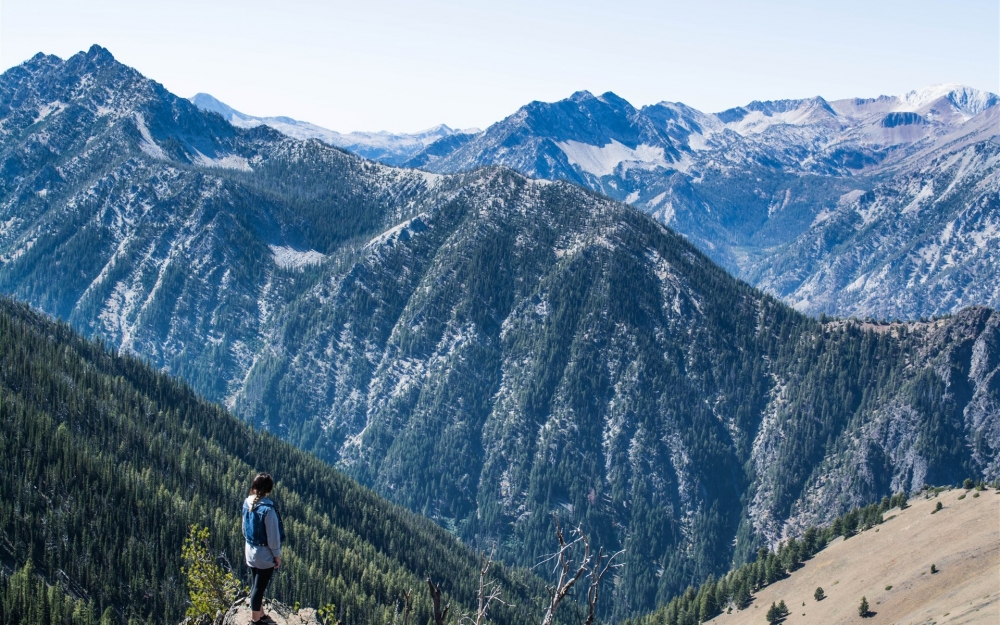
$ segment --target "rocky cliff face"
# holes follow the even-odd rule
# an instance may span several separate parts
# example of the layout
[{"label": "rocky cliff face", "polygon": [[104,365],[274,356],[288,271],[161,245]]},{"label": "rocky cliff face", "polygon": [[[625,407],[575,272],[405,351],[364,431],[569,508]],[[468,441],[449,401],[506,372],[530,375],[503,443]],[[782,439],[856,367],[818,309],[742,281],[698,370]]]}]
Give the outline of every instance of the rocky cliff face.
[{"label": "rocky cliff face", "polygon": [[299,142],[264,128],[240,130],[176,97],[95,49],[66,61],[40,56],[0,78],[1,131],[0,288],[189,380],[202,393],[339,466],[392,499],[433,518],[474,545],[497,541],[506,560],[527,564],[551,549],[552,516],[583,525],[599,544],[628,551],[609,606],[614,617],[642,611],[793,529],[901,488],[998,474],[997,314],[981,307],[931,322],[889,325],[814,321],[728,275],[687,240],[639,211],[565,182],[535,181],[502,166],[447,176],[387,168],[315,142]]}]

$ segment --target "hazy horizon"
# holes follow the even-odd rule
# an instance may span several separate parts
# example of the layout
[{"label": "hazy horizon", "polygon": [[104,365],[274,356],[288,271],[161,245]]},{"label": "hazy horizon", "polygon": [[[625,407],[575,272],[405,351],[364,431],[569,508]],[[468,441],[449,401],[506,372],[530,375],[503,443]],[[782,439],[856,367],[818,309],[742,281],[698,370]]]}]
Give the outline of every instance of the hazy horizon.
[{"label": "hazy horizon", "polygon": [[247,115],[291,117],[342,132],[369,131],[413,132],[443,123],[455,128],[486,127],[533,100],[558,101],[581,89],[597,94],[612,91],[637,106],[676,100],[710,113],[759,100],[821,96],[829,100],[899,94],[941,83],[956,83],[997,93],[1000,89],[1000,3],[979,0],[864,3],[851,0],[832,6],[806,6],[786,0],[748,4],[728,1],[697,5],[628,1],[616,3],[512,0],[487,4],[445,0],[416,4],[387,0],[358,6],[348,3],[289,2],[279,10],[260,1],[198,3],[188,0],[136,4],[115,0],[74,3],[67,0],[6,0],[0,7],[0,70],[5,71],[41,51],[65,58],[96,43],[178,95],[188,97],[203,91]]}]

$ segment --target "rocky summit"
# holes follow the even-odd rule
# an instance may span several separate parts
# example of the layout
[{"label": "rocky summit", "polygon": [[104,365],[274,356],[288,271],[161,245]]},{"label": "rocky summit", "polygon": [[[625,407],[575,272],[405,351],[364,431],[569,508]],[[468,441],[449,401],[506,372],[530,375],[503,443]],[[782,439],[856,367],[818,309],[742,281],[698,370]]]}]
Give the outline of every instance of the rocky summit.
[{"label": "rocky summit", "polygon": [[[640,613],[806,526],[896,491],[971,477],[1000,478],[1000,315],[986,307],[971,307],[949,317],[902,323],[813,319],[730,275],[700,250],[708,239],[681,235],[642,211],[566,181],[535,180],[502,165],[443,175],[376,164],[314,140],[296,140],[264,126],[242,129],[171,94],[97,47],[66,60],[40,55],[0,76],[0,289],[176,376],[245,419],[319,455],[389,498],[431,518],[473,546],[497,544],[507,561],[527,565],[552,549],[553,518],[582,526],[600,545],[627,551],[607,607],[614,618]],[[886,199],[909,179],[895,174],[860,190],[841,185],[855,162],[939,164],[945,173],[908,215],[958,189],[989,190],[994,143],[954,139],[954,161],[932,146],[906,155],[869,149],[840,155],[814,148],[814,164],[789,174],[764,148],[727,126],[802,110],[799,103],[730,112],[709,138],[732,146],[694,151],[689,137],[706,137],[710,120],[685,129],[654,154],[637,141],[658,128],[618,124],[616,110],[632,116],[626,102],[601,96],[611,112],[590,122],[615,134],[613,149],[675,165],[702,153],[757,155],[749,174],[730,174],[722,161],[666,176],[647,201],[735,189],[758,176],[788,201],[773,212],[802,226],[802,232],[840,232],[845,250],[866,231],[856,220],[887,224],[881,242],[907,222],[893,218]],[[760,222],[741,242],[764,237],[774,192],[749,209],[734,199],[726,210],[693,198],[689,205],[714,215],[703,227],[724,234],[733,223]],[[604,152],[591,154],[574,124],[559,138],[577,162],[605,168]],[[806,193],[845,199],[815,225]],[[949,241],[977,241],[977,223],[954,223]],[[808,114],[835,123],[839,104],[813,101]],[[789,273],[809,267],[783,246]],[[984,191],[982,213],[995,214],[995,197]],[[990,266],[985,242],[972,266]],[[777,285],[786,274],[758,270]],[[907,128],[905,115],[882,128]],[[821,280],[808,301],[823,301]]]}]

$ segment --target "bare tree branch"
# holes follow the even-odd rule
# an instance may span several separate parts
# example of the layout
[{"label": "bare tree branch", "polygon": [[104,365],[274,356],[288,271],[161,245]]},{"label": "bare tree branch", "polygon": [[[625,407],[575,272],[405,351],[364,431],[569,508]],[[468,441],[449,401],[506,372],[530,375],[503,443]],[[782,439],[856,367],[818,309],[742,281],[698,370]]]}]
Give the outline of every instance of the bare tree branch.
[{"label": "bare tree branch", "polygon": [[480,568],[477,612],[474,618],[470,615],[464,615],[459,619],[460,624],[485,625],[491,605],[495,603],[509,606],[511,605],[502,599],[502,588],[500,582],[489,579],[489,572],[493,565],[497,546],[494,541],[489,554],[484,553],[480,554]]},{"label": "bare tree branch", "polygon": [[[615,558],[624,553],[623,549],[608,557],[604,555],[603,548],[601,548],[598,553],[595,563],[590,570],[588,591],[587,595],[588,615],[584,625],[593,625],[596,618],[596,607],[599,597],[600,584],[604,576],[610,569],[620,567],[620,564],[613,564]],[[603,562],[606,557],[608,562]]]},{"label": "bare tree branch", "polygon": [[433,583],[429,577],[427,581],[432,599],[433,609],[433,616],[435,625],[446,625],[446,620],[448,612],[450,608],[450,603],[445,605],[443,610],[441,606],[441,591],[440,587]]},{"label": "bare tree branch", "polygon": [[[550,602],[542,621],[542,625],[552,625],[556,611],[571,589],[588,570],[591,558],[589,541],[579,525],[574,531],[576,538],[571,541],[567,542],[557,516],[553,515],[556,527],[556,534],[559,545],[558,551],[542,560],[539,564],[555,561],[554,571],[557,575],[556,585],[547,588],[550,595]],[[581,561],[577,564],[574,557],[575,547],[582,542],[584,552]]]}]

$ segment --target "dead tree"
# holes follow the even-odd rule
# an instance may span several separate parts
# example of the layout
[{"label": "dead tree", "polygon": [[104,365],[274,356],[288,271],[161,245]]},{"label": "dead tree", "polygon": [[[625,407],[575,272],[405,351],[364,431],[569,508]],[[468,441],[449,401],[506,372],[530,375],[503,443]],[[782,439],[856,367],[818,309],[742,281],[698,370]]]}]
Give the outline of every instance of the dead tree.
[{"label": "dead tree", "polygon": [[[576,538],[567,542],[558,519],[554,517],[556,528],[556,534],[559,545],[559,550],[538,563],[554,562],[557,579],[555,585],[547,587],[550,597],[550,603],[543,617],[542,625],[552,625],[555,613],[559,606],[576,583],[587,572],[591,557],[589,541],[579,526],[575,531]],[[574,552],[581,544],[583,549],[583,558],[577,563]]]},{"label": "dead tree", "polygon": [[498,603],[504,605],[512,605],[502,600],[502,588],[500,582],[489,579],[489,572],[493,565],[497,546],[495,541],[489,554],[484,553],[480,554],[480,570],[478,596],[478,606],[475,618],[467,614],[460,619],[460,624],[484,625],[492,603]]},{"label": "dead tree", "polygon": [[432,599],[433,609],[433,617],[435,625],[445,625],[448,612],[450,608],[450,603],[445,605],[443,610],[441,606],[441,591],[440,587],[433,583],[431,579],[427,577],[427,581]]},{"label": "dead tree", "polygon": [[[620,567],[620,564],[613,564],[615,558],[624,553],[624,550],[620,550],[609,557],[604,555],[603,548],[601,548],[594,563],[589,572],[589,584],[587,596],[588,611],[588,615],[584,625],[593,625],[596,617],[596,606],[598,602],[600,586],[602,579],[609,570]],[[607,559],[606,563],[603,561]]]},{"label": "dead tree", "polygon": [[411,611],[412,605],[412,589],[407,589],[403,595],[403,602],[404,604],[402,625],[409,625],[409,619]]},{"label": "dead tree", "polygon": [[[576,583],[586,574],[589,578],[587,597],[588,615],[584,625],[593,625],[596,618],[596,608],[599,597],[600,585],[607,571],[620,567],[614,561],[624,550],[617,552],[609,557],[604,554],[603,548],[599,549],[596,559],[592,558],[589,540],[579,525],[574,531],[575,538],[568,542],[557,517],[553,515],[559,547],[558,551],[544,559],[539,565],[549,562],[555,562],[554,572],[558,575],[554,586],[547,587],[550,597],[550,603],[543,617],[542,625],[552,625],[556,611]],[[578,562],[576,557],[582,547],[583,553]]]}]

